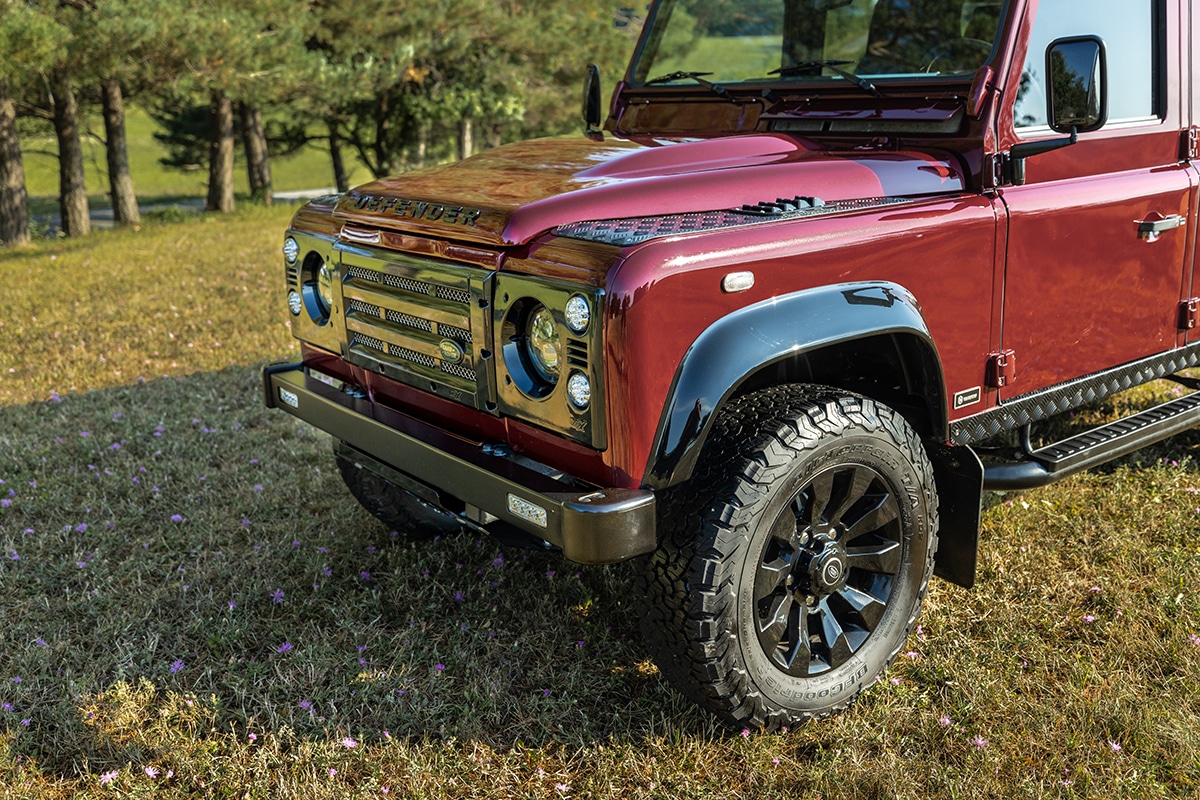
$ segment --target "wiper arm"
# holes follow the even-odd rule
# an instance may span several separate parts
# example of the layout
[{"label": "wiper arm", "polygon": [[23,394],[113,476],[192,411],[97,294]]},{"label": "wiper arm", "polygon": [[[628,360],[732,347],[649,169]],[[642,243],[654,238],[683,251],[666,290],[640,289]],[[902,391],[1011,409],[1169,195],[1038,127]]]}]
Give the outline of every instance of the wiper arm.
[{"label": "wiper arm", "polygon": [[643,85],[647,86],[671,82],[679,80],[690,80],[701,85],[728,100],[735,100],[734,96],[722,85],[705,80],[703,76],[711,75],[713,72],[693,72],[677,71],[648,80]]},{"label": "wiper arm", "polygon": [[845,60],[814,60],[788,65],[772,70],[768,74],[777,75],[784,77],[807,73],[822,69],[828,69],[850,81],[860,88],[878,97],[884,96],[873,83],[851,71],[841,68],[845,65],[853,62]]}]

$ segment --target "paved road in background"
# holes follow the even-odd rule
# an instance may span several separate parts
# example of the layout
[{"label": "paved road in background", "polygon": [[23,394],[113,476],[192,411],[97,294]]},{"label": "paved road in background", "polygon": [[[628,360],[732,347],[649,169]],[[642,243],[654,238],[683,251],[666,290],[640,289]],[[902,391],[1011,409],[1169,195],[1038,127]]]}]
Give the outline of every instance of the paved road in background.
[{"label": "paved road in background", "polygon": [[[139,203],[139,209],[142,214],[176,208],[192,213],[202,213],[206,201],[200,198],[167,203]],[[319,196],[336,193],[335,188],[320,188],[316,189],[273,193],[274,200],[283,203],[300,203]],[[110,229],[114,226],[112,209],[90,209],[90,219],[94,229]],[[62,218],[57,213],[48,218],[43,218],[50,226],[51,232],[59,231]]]}]

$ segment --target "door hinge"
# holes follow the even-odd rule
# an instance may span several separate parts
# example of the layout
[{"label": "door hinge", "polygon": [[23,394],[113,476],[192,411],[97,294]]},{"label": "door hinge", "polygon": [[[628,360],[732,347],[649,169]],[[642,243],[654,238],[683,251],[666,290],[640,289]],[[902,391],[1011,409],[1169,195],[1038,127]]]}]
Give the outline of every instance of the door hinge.
[{"label": "door hinge", "polygon": [[1200,128],[1192,127],[1183,131],[1182,144],[1181,153],[1183,160],[1189,161],[1196,160],[1200,155]]},{"label": "door hinge", "polygon": [[1003,388],[1008,386],[1016,380],[1016,369],[1015,350],[1005,350],[998,353],[989,354],[987,370],[987,385],[992,388]]},{"label": "door hinge", "polygon": [[1178,324],[1179,329],[1184,331],[1196,329],[1200,324],[1200,298],[1191,298],[1180,303],[1179,323]]}]

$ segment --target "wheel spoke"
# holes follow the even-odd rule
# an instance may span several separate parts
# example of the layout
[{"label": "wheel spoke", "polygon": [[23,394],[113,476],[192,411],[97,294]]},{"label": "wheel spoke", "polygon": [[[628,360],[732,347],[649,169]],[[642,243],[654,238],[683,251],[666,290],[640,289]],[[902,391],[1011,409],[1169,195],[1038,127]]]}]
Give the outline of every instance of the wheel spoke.
[{"label": "wheel spoke", "polygon": [[874,506],[867,510],[856,520],[847,526],[847,541],[851,541],[861,535],[877,531],[881,529],[899,517],[899,508],[896,500],[891,493],[871,496],[878,499]]},{"label": "wheel spoke", "polygon": [[901,565],[902,549],[900,542],[886,540],[878,544],[874,545],[847,548],[848,567],[860,569],[874,573],[896,575],[900,570]]},{"label": "wheel spoke", "polygon": [[760,564],[755,575],[754,599],[757,603],[773,593],[785,582],[792,569],[790,561],[782,556],[769,563]]},{"label": "wheel spoke", "polygon": [[798,519],[796,513],[797,500],[793,500],[792,513],[781,512],[772,527],[770,537],[783,545],[796,549],[802,546],[799,541],[798,526]]},{"label": "wheel spoke", "polygon": [[789,655],[785,661],[787,671],[793,676],[802,677],[807,677],[810,671],[812,658],[812,646],[809,638],[807,621],[808,609],[802,606],[798,608],[799,618],[796,628],[796,640]]},{"label": "wheel spoke", "polygon": [[834,471],[827,471],[815,476],[810,485],[811,501],[807,509],[807,521],[812,525],[816,526],[820,524],[831,499],[836,477]]},{"label": "wheel spoke", "polygon": [[794,600],[790,593],[781,596],[774,601],[768,614],[760,614],[758,619],[759,635],[759,640],[768,653],[774,653],[787,632],[789,617]]},{"label": "wheel spoke", "polygon": [[822,635],[828,650],[829,666],[834,668],[846,662],[851,656],[853,651],[841,625],[834,615],[828,604],[828,599],[820,604],[820,615],[822,627]]},{"label": "wheel spoke", "polygon": [[[856,503],[866,495],[875,479],[875,475],[871,470],[856,466],[849,469],[850,474],[848,483],[845,487],[844,495],[836,510],[828,515],[828,519],[831,524],[836,524],[842,520],[843,516],[851,510]],[[840,483],[845,484],[847,480],[843,479]],[[841,472],[839,478],[847,473]]]},{"label": "wheel spoke", "polygon": [[840,598],[856,612],[868,631],[874,631],[881,620],[886,609],[886,604],[880,601],[873,596],[852,587],[846,586],[838,592]]}]

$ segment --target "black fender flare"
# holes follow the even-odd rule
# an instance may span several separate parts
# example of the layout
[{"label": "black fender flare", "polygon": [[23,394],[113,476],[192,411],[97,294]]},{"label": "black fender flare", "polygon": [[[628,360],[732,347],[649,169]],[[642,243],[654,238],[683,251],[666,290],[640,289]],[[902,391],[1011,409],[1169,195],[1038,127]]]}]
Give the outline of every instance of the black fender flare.
[{"label": "black fender flare", "polygon": [[897,284],[878,280],[824,286],[777,297],[751,305],[723,317],[699,334],[678,367],[656,435],[643,485],[658,489],[676,485],[691,476],[717,412],[750,376],[771,365],[828,347],[878,335],[897,334],[913,337],[920,342],[929,368],[935,371],[940,408],[935,415],[935,435],[945,440],[948,429],[948,410],[941,361],[917,301],[909,291]]}]

